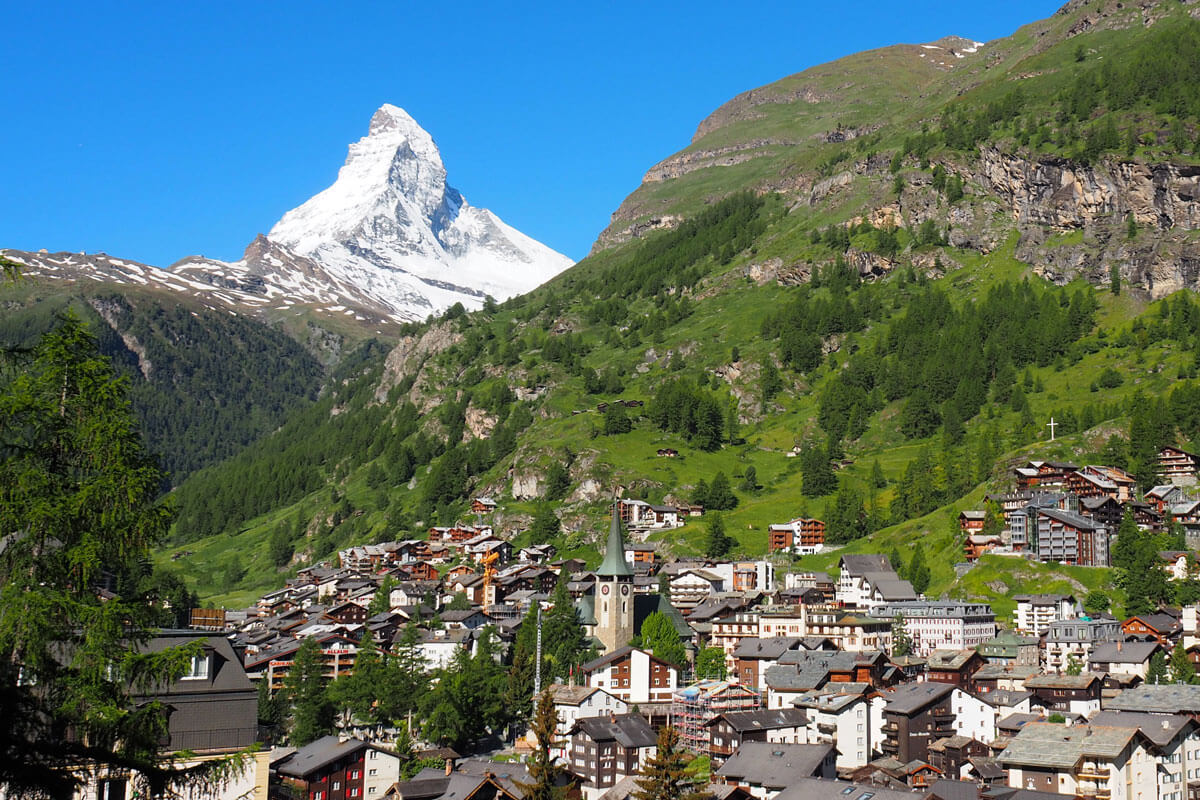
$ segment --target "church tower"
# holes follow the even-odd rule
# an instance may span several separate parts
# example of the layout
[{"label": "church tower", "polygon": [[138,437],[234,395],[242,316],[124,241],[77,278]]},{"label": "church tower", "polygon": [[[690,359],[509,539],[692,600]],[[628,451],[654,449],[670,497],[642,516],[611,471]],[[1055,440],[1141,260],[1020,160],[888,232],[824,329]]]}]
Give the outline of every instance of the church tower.
[{"label": "church tower", "polygon": [[597,577],[594,599],[594,612],[597,623],[595,635],[603,644],[606,652],[612,652],[627,645],[634,635],[634,617],[633,570],[625,559],[623,535],[618,506],[615,502],[603,561],[596,573]]}]

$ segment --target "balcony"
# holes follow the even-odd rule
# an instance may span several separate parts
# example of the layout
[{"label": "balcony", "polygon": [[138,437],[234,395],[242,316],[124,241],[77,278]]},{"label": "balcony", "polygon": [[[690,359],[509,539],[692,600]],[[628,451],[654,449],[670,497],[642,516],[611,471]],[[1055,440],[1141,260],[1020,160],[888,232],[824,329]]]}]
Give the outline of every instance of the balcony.
[{"label": "balcony", "polygon": [[[835,724],[820,722],[822,723],[817,723],[816,728],[819,732],[827,734],[836,734],[837,728]],[[884,730],[887,730],[887,726],[884,726]]]}]

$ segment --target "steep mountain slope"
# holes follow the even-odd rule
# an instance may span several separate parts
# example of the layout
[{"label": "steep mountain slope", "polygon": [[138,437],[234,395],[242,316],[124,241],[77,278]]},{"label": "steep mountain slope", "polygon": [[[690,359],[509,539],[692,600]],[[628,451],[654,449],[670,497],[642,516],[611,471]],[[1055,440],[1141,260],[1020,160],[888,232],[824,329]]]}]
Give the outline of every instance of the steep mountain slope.
[{"label": "steep mountain slope", "polygon": [[[739,504],[727,513],[727,530],[743,553],[764,553],[766,524],[808,514],[826,518],[831,541],[856,549],[925,546],[934,575],[930,589],[1002,596],[1038,580],[1106,585],[1104,571],[1039,569],[1008,582],[1008,592],[954,579],[961,543],[951,529],[959,509],[977,506],[986,490],[1003,487],[1012,461],[1033,455],[1124,463],[1149,481],[1147,452],[1161,442],[1200,438],[1195,384],[1200,308],[1187,292],[1153,305],[1151,300],[1196,279],[1187,267],[1198,200],[1187,190],[1199,109],[1183,86],[1172,102],[1147,89],[1130,105],[1086,89],[1101,71],[1113,87],[1191,54],[1196,5],[1170,2],[1102,12],[1085,2],[986,46],[959,39],[858,54],[742,97],[701,127],[697,142],[713,148],[751,143],[732,164],[681,159],[633,195],[592,256],[533,292],[481,313],[449,316],[411,330],[387,356],[366,357],[285,432],[179,488],[178,563],[206,595],[236,600],[348,542],[418,535],[425,525],[463,519],[472,493],[499,497],[498,530],[524,532],[539,509],[552,509],[567,531],[556,539],[564,551],[589,556],[605,499],[616,491],[660,501],[707,499],[713,484],[730,483]],[[662,539],[677,554],[708,548],[705,527],[692,523]],[[267,474],[279,476],[272,496],[244,489]],[[1027,164],[1002,181],[992,164]],[[1052,415],[1063,424],[1053,445],[1044,426]],[[245,552],[265,555],[246,572]]]},{"label": "steep mountain slope", "polygon": [[[317,357],[281,331],[224,311],[215,311],[175,293],[132,287],[118,293],[112,285],[88,281],[73,287],[23,277],[3,292],[4,312],[0,317],[0,347],[27,347],[54,324],[56,315],[70,310],[89,322],[102,350],[129,381],[131,401],[149,446],[175,484],[195,470],[227,459],[247,444],[277,428],[290,414],[314,401],[325,374]],[[312,347],[315,353],[333,356],[326,348],[340,344],[314,327]],[[120,267],[138,275],[135,264]],[[147,266],[145,274],[159,272]]]}]

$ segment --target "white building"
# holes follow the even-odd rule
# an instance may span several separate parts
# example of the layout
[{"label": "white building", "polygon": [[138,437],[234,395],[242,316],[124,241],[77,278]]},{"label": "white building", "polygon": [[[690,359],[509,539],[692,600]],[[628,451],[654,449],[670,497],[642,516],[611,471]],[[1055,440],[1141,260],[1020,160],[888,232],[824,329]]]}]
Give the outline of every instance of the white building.
[{"label": "white building", "polygon": [[839,770],[861,767],[873,760],[880,751],[879,746],[884,738],[883,731],[882,698],[876,698],[878,702],[874,703],[864,694],[841,693],[831,685],[825,689],[803,693],[794,699],[794,706],[805,711],[808,716],[808,742],[834,744],[839,748],[836,765]]},{"label": "white building", "polygon": [[994,614],[988,604],[957,601],[918,601],[877,606],[870,614],[879,619],[893,620],[898,616],[904,620],[906,631],[912,639],[915,654],[924,656],[937,649],[961,650],[975,647],[994,638],[997,631]]},{"label": "white building", "polygon": [[1074,596],[1053,594],[1021,594],[1014,597],[1018,605],[1013,613],[1013,628],[1015,632],[1027,635],[1038,636],[1047,631],[1051,623],[1076,616],[1076,602]]},{"label": "white building", "polygon": [[550,688],[558,718],[557,737],[557,746],[551,749],[551,755],[567,761],[569,745],[567,735],[578,719],[584,718],[628,713],[628,704],[623,700],[599,688],[588,686],[569,686],[554,683]]},{"label": "white building", "polygon": [[656,657],[647,651],[627,646],[580,666],[580,670],[585,674],[590,687],[604,690],[628,704],[669,703],[678,685],[679,671],[678,667]]},{"label": "white building", "polygon": [[885,603],[914,601],[918,598],[910,583],[898,577],[887,556],[879,554],[844,555],[839,562],[840,573],[835,592],[836,600],[846,606],[869,610]]}]

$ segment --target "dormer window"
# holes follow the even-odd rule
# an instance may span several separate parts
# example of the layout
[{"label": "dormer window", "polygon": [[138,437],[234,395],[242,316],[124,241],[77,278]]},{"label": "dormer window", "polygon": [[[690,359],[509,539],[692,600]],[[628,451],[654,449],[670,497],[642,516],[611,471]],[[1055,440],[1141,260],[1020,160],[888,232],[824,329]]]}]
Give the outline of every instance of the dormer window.
[{"label": "dormer window", "polygon": [[181,677],[182,680],[203,680],[209,677],[211,655],[207,652],[203,652],[193,656],[186,671]]}]

